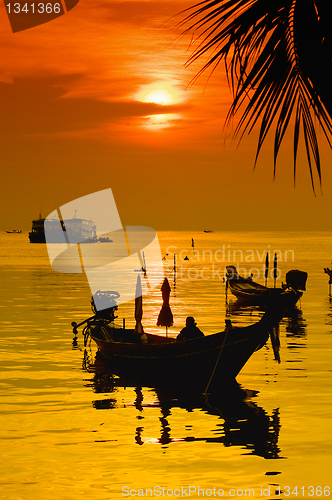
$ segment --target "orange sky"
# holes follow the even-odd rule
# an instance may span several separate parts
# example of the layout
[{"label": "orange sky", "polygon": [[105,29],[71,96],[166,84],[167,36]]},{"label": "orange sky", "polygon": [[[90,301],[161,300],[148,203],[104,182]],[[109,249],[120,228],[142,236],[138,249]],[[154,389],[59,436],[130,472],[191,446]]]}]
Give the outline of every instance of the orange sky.
[{"label": "orange sky", "polygon": [[257,136],[246,137],[238,149],[231,139],[232,130],[222,130],[231,97],[221,67],[207,83],[208,75],[201,77],[193,87],[186,88],[200,66],[183,67],[188,55],[189,37],[176,41],[179,31],[174,30],[177,20],[170,17],[192,4],[187,1],[139,1],[80,0],[79,4],[65,15],[51,22],[22,32],[12,33],[3,4],[0,5],[0,83],[2,188],[0,225],[2,229],[28,229],[41,210],[45,216],[64,203],[92,192],[111,187],[124,225],[147,225],[157,229],[213,229],[217,230],[330,229],[330,203],[332,187],[331,154],[323,142],[323,197],[317,183],[317,198],[312,193],[309,174],[304,155],[300,156],[296,190],[293,186],[291,138],[283,147],[278,165],[277,178],[273,183],[273,166],[272,141],[264,147],[255,173],[253,169]]}]

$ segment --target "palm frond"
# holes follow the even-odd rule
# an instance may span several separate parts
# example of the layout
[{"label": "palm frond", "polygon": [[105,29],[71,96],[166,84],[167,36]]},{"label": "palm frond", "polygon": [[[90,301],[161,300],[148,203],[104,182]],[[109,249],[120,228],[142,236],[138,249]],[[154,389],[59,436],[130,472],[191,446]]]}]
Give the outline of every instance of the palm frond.
[{"label": "palm frond", "polygon": [[275,124],[274,159],[274,173],[279,152],[286,133],[292,123],[294,130],[294,151],[293,158],[295,179],[299,140],[302,129],[313,190],[315,170],[321,183],[321,167],[316,127],[320,126],[331,147],[332,124],[332,37],[330,33],[329,16],[330,7],[326,6],[326,0],[204,0],[186,11],[187,15],[179,25],[184,28],[183,35],[191,32],[198,43],[188,60],[187,66],[203,56],[209,55],[208,60],[194,78],[193,82],[204,72],[209,69],[212,73],[220,62],[224,62],[228,81],[233,94],[233,101],[226,120],[226,125],[236,114],[241,113],[234,134],[241,140],[245,133],[251,133],[259,121],[260,125],[255,164],[270,128]]}]

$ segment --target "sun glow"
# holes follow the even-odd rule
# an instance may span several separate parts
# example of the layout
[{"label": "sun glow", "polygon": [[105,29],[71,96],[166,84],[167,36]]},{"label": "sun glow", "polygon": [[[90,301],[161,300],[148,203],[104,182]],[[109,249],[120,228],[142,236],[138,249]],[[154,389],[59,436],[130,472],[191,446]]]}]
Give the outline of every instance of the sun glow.
[{"label": "sun glow", "polygon": [[145,117],[144,124],[145,128],[147,128],[151,130],[158,130],[170,127],[174,124],[175,120],[179,119],[181,117],[177,114],[173,113],[168,113],[170,114],[159,114],[149,115]]},{"label": "sun glow", "polygon": [[178,114],[170,113],[166,111],[167,107],[178,103],[181,99],[180,92],[167,83],[163,82],[152,84],[142,87],[136,95],[136,99],[142,102],[160,105],[165,107],[166,109],[160,113],[146,116],[143,122],[145,128],[152,130],[158,130],[170,127],[179,116]]},{"label": "sun glow", "polygon": [[145,98],[146,102],[150,102],[158,104],[166,105],[174,103],[174,99],[173,95],[166,90],[162,89],[158,89],[148,93]]},{"label": "sun glow", "polygon": [[145,87],[140,91],[137,97],[139,101],[158,104],[163,105],[170,105],[175,103],[179,101],[179,96],[175,89],[169,85],[165,84],[153,84]]}]

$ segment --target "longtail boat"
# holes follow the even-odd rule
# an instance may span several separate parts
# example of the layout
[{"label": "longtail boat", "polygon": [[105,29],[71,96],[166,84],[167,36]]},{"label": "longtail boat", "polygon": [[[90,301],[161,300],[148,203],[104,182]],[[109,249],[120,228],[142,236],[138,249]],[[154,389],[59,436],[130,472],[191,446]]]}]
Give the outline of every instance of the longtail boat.
[{"label": "longtail boat", "polygon": [[[235,327],[226,319],[226,327],[223,331],[203,337],[181,341],[172,338],[142,332],[138,333],[136,329],[126,329],[107,319],[105,314],[101,317],[95,316],[86,321],[86,325],[83,331],[86,342],[90,337],[97,345],[100,352],[110,364],[115,375],[121,376],[136,377],[142,385],[176,385],[200,388],[205,391],[210,387],[221,387],[234,380],[253,353],[263,347],[271,333],[275,332],[286,309],[284,302],[281,298],[274,306],[268,309],[257,323],[244,327]],[[74,333],[84,322],[78,325],[73,321]]]},{"label": "longtail boat", "polygon": [[270,305],[277,299],[282,297],[284,303],[289,307],[294,306],[303,294],[306,288],[307,273],[303,271],[293,270],[286,273],[286,284],[283,284],[282,287],[267,287],[253,281],[249,278],[246,278],[239,276],[234,266],[226,266],[226,285],[234,296],[240,300],[253,305]]}]

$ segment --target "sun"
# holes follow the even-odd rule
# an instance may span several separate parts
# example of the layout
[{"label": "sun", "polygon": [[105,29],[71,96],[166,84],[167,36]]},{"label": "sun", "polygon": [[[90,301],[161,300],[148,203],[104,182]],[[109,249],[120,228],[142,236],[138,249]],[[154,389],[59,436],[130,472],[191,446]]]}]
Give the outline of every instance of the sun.
[{"label": "sun", "polygon": [[174,97],[168,90],[162,89],[155,89],[157,90],[150,91],[145,97],[145,102],[149,102],[164,105],[168,105],[173,103],[174,101]]},{"label": "sun", "polygon": [[174,113],[174,109],[167,110],[167,107],[180,103],[182,100],[181,92],[173,86],[165,82],[157,82],[152,84],[146,85],[140,88],[135,97],[138,101],[146,103],[154,104],[165,107],[165,111],[161,110],[155,114],[146,115],[141,122],[144,128],[157,131],[173,126],[179,118],[179,115]]},{"label": "sun", "polygon": [[169,105],[174,104],[179,101],[179,96],[175,89],[169,85],[162,83],[160,84],[154,84],[146,86],[140,90],[137,97],[139,101],[149,103],[153,103],[166,106]]}]

